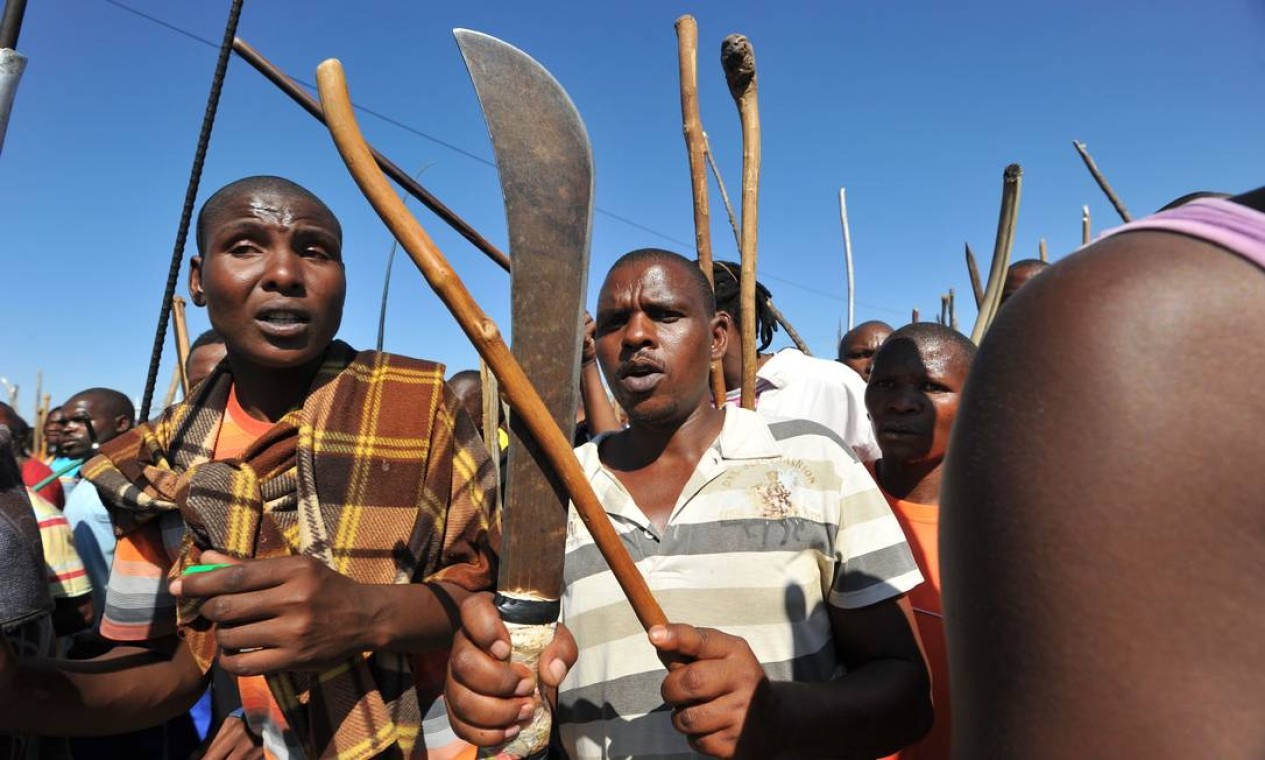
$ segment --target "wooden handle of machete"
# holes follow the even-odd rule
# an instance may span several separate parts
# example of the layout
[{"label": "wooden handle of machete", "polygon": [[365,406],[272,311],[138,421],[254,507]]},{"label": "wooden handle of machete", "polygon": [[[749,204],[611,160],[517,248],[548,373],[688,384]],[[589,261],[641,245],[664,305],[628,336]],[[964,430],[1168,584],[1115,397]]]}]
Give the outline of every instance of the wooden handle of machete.
[{"label": "wooden handle of machete", "polygon": [[355,119],[341,62],[330,58],[317,67],[318,89],[328,128],[337,148],[358,186],[462,328],[500,383],[501,391],[511,407],[527,426],[557,474],[644,628],[667,624],[666,617],[625,548],[583,472],[573,450],[507,346],[495,322],[484,313],[423,228],[409,212],[375,162]]},{"label": "wooden handle of machete", "polygon": [[741,243],[741,273],[740,296],[742,360],[741,405],[747,409],[755,409],[756,351],[756,322],[755,313],[758,193],[761,159],[761,140],[754,51],[748,39],[744,35],[734,34],[726,37],[722,43],[721,59],[731,93],[737,104],[741,121],[743,152]]},{"label": "wooden handle of machete", "polygon": [[[681,85],[681,103],[683,131],[687,149],[692,190],[696,247],[698,263],[714,292],[713,265],[710,232],[710,217],[706,171],[706,140],[699,113],[697,81],[697,25],[693,16],[687,14],[678,18],[675,23],[678,40],[678,54]],[[713,363],[711,369],[712,392],[717,409],[724,407],[726,396],[723,369],[719,363]]]}]

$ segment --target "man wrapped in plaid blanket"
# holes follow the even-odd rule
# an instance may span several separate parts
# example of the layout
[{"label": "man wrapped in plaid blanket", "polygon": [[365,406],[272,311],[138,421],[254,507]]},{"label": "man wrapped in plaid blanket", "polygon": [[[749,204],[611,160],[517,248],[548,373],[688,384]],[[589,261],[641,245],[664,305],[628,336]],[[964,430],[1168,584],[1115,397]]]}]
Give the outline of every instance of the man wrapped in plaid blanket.
[{"label": "man wrapped in plaid blanket", "polygon": [[[281,178],[253,176],[214,193],[200,212],[190,291],[225,340],[229,356],[186,400],[109,444],[84,469],[110,509],[121,544],[111,577],[102,635],[143,645],[115,649],[113,664],[89,674],[64,663],[45,669],[0,667],[1,723],[20,722],[36,733],[107,733],[154,723],[182,710],[201,692],[217,652],[223,669],[238,677],[251,735],[268,757],[458,757],[470,751],[448,729],[442,703],[442,680],[457,606],[467,593],[490,586],[493,576],[492,469],[473,424],[443,381],[441,365],[372,352],[359,353],[335,339],[346,286],[338,222],[312,193]],[[232,566],[182,577],[190,566],[209,562]],[[39,697],[17,700],[5,681]]]}]

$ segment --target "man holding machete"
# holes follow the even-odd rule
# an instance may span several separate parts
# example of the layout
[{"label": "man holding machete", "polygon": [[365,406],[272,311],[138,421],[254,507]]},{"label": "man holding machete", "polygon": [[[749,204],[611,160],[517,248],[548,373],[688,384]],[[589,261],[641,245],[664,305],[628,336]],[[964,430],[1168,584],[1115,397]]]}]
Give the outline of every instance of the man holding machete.
[{"label": "man holding machete", "polygon": [[[471,591],[490,586],[492,567],[487,509],[494,493],[486,450],[436,364],[354,349],[335,339],[346,292],[341,227],[327,205],[296,183],[277,177],[250,177],[215,192],[201,210],[189,290],[224,340],[229,355],[187,400],[109,443],[83,470],[101,493],[120,536],[101,633],[132,645],[116,647],[102,662],[18,662],[0,648],[0,729],[46,734],[109,734],[159,722],[188,708],[205,687],[212,658],[239,680],[247,720],[269,757],[455,757],[463,748],[444,724],[439,685],[459,601]],[[218,562],[234,565],[186,575]]]},{"label": "man holding machete", "polygon": [[[774,757],[784,752],[836,757],[878,757],[918,739],[930,725],[931,709],[926,669],[903,594],[922,580],[889,507],[857,458],[827,428],[801,419],[770,422],[747,410],[713,407],[708,366],[726,352],[729,316],[716,312],[709,286],[695,263],[670,252],[648,248],[625,255],[611,269],[598,296],[597,359],[630,423],[626,430],[601,436],[576,451],[594,488],[669,618],[714,627],[698,628],[682,623],[651,629],[649,646],[586,531],[573,513],[568,531],[560,632],[540,660],[541,681],[557,704],[558,737],[571,758],[666,757],[697,752],[719,757]],[[508,662],[509,637],[487,594],[465,602],[446,689],[453,728],[470,742],[491,747],[517,734],[536,706],[530,670]],[[658,658],[674,662],[666,675]]]}]

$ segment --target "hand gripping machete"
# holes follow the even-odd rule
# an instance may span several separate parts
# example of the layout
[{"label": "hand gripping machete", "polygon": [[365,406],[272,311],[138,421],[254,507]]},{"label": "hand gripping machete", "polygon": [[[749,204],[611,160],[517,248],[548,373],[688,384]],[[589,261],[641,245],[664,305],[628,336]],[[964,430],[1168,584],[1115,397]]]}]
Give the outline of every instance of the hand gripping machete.
[{"label": "hand gripping machete", "polygon": [[[454,32],[476,90],[495,153],[506,210],[512,266],[512,351],[564,435],[574,435],[583,317],[594,200],[593,157],[586,129],[570,98],[552,75],[531,57],[499,39],[461,28]],[[511,414],[509,454],[496,605],[511,634],[514,659],[535,668],[542,649],[552,640],[562,591],[568,496],[527,428],[517,416]],[[524,758],[547,748],[551,721],[544,698],[531,726],[493,756]]]}]

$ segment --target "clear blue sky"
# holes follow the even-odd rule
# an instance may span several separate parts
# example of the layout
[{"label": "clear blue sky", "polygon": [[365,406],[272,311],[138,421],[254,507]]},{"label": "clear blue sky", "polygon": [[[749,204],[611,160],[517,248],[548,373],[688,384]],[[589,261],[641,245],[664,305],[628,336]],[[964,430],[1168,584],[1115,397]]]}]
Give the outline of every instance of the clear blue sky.
[{"label": "clear blue sky", "polygon": [[[238,33],[291,75],[310,82],[321,59],[342,58],[354,100],[434,139],[362,113],[361,123],[370,140],[409,172],[426,167],[421,181],[493,241],[505,245],[504,215],[488,137],[450,29],[461,25],[499,36],[538,58],[567,88],[588,125],[598,171],[589,305],[609,264],[625,250],[650,245],[692,252],[691,200],[680,122],[674,18],[691,11],[699,22],[702,116],[732,195],[739,193],[739,124],[717,60],[723,35],[745,32],[757,49],[765,153],[760,215],[760,271],[781,307],[819,355],[830,355],[844,304],[844,271],[836,192],[847,186],[858,283],[857,318],[907,322],[912,306],[934,319],[941,293],[955,287],[963,329],[974,319],[961,249],[967,239],[986,269],[995,231],[1003,167],[1017,161],[1025,168],[1015,258],[1034,257],[1043,236],[1056,260],[1080,244],[1080,205],[1090,205],[1096,231],[1119,223],[1070,146],[1083,139],[1135,216],[1193,189],[1246,190],[1260,184],[1265,109],[1265,6],[1257,2],[916,2],[362,3],[247,0]],[[37,368],[56,403],[82,387],[105,384],[139,398],[183,194],[216,54],[212,48],[102,0],[33,1],[18,48],[30,57],[0,159],[0,230],[6,288],[0,375],[22,386],[21,410],[29,416]],[[267,173],[291,177],[323,197],[343,221],[350,294],[341,336],[359,347],[373,346],[389,235],[355,188],[324,130],[242,62],[232,61],[198,198],[243,175]],[[386,348],[442,361],[454,370],[478,365],[475,353],[407,260],[400,259],[392,286]],[[417,212],[486,310],[504,324],[508,319],[508,278],[436,218]],[[218,41],[230,3],[118,0],[194,35]],[[715,251],[720,258],[738,257],[713,193]],[[194,334],[208,326],[202,311],[190,309]],[[169,348],[160,378],[160,396],[172,369]]]}]

